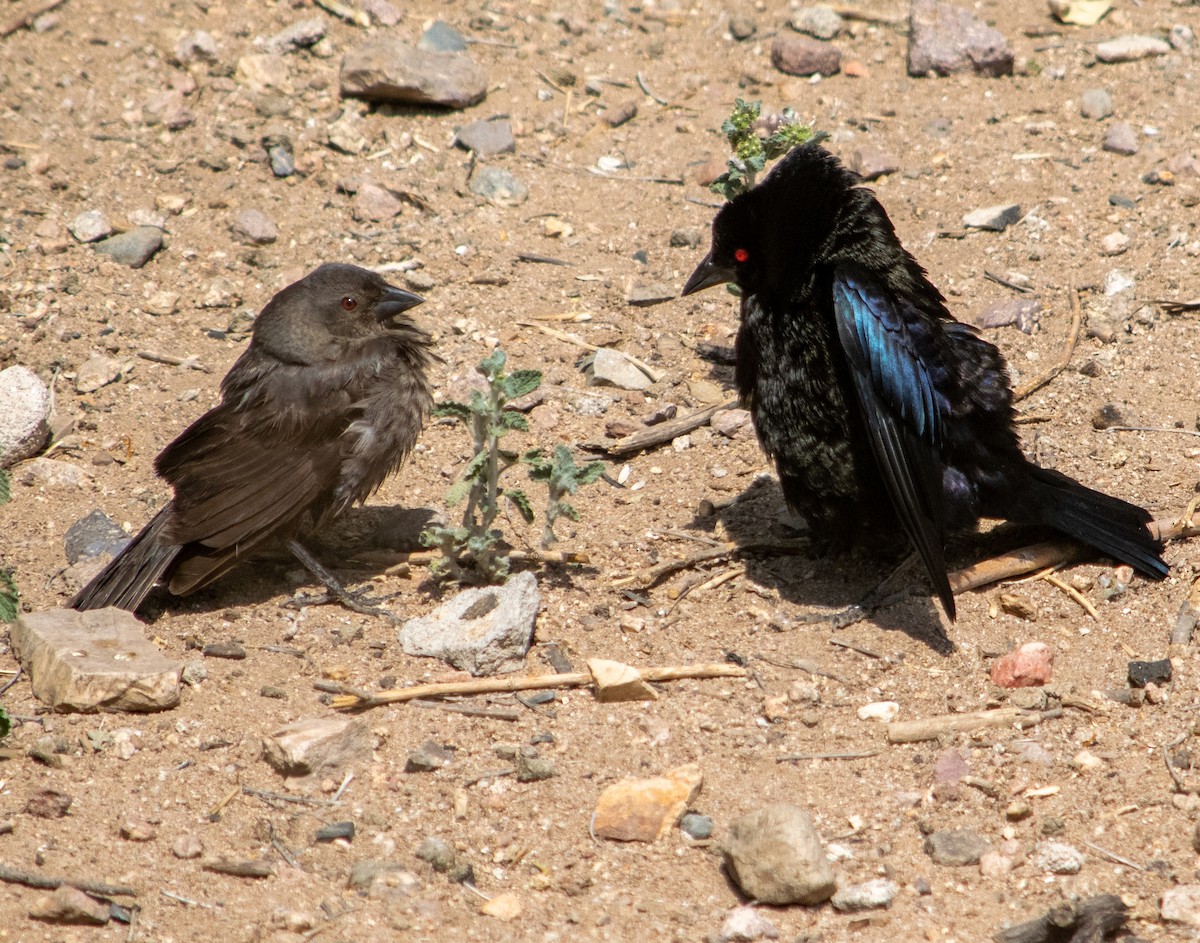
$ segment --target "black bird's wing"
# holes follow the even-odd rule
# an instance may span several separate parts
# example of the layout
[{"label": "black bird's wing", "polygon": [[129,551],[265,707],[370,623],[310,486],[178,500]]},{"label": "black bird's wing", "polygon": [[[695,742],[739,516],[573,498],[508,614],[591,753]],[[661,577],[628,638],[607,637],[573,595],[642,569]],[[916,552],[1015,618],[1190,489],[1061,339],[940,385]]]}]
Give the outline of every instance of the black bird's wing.
[{"label": "black bird's wing", "polygon": [[905,311],[906,302],[891,298],[880,282],[858,266],[840,265],[833,272],[834,311],[839,341],[848,361],[858,402],[862,409],[873,454],[898,517],[925,564],[935,590],[949,618],[954,620],[956,609],[944,562],[945,517],[942,463],[939,452],[946,403],[936,388],[930,365],[922,359],[913,335],[922,329],[921,314]]}]

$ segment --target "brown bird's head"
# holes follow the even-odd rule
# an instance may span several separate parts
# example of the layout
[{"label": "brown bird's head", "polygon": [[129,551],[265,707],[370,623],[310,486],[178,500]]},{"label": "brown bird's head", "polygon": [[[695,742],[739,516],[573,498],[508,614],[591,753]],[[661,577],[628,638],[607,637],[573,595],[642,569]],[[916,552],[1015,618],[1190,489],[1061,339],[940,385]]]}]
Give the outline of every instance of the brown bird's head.
[{"label": "brown bird's head", "polygon": [[351,264],[327,263],[277,293],[262,310],[254,324],[252,345],[290,363],[313,363],[327,358],[340,343],[395,332],[425,336],[403,313],[424,301],[421,297],[391,285],[376,273]]}]

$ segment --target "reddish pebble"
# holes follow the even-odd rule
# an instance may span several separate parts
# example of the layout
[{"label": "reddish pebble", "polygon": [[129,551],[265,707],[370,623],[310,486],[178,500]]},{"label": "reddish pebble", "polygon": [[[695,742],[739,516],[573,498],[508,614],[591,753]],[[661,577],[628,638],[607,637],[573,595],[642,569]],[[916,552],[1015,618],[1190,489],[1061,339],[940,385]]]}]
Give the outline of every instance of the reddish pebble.
[{"label": "reddish pebble", "polygon": [[991,671],[991,681],[998,686],[1005,688],[1013,688],[1044,685],[1051,681],[1054,652],[1047,644],[1039,642],[1030,642],[1006,654],[997,660]]},{"label": "reddish pebble", "polygon": [[842,65],[842,73],[848,77],[859,78],[870,78],[870,70],[864,63],[858,60],[849,60]]}]

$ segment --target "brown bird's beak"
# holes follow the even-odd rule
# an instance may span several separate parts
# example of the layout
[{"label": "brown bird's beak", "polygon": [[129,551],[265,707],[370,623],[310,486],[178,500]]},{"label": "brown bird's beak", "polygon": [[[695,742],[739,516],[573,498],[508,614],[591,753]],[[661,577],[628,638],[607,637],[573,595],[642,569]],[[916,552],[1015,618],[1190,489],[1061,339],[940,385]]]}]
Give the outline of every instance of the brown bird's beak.
[{"label": "brown bird's beak", "polygon": [[734,271],[714,264],[711,251],[697,267],[687,281],[681,292],[681,297],[734,279]]},{"label": "brown bird's beak", "polygon": [[424,302],[424,298],[404,290],[388,285],[379,301],[374,306],[374,311],[379,321],[384,321]]}]

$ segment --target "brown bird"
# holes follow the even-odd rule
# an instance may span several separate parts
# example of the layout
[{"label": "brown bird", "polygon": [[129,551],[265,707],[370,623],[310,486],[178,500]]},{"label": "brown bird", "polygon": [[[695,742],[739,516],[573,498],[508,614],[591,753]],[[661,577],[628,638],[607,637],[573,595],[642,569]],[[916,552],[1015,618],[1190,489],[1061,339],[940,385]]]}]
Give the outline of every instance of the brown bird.
[{"label": "brown bird", "polygon": [[222,402],[194,422],[155,459],[155,471],[173,486],[175,496],[68,605],[78,611],[114,606],[133,612],[160,578],[174,595],[188,595],[219,578],[270,538],[279,538],[343,602],[360,611],[377,612],[357,602],[295,538],[369,497],[400,465],[415,444],[432,399],[426,371],[432,360],[431,338],[402,313],[424,300],[393,286],[373,272],[348,264],[326,264],[274,295],[255,320],[250,344],[221,383]]}]

